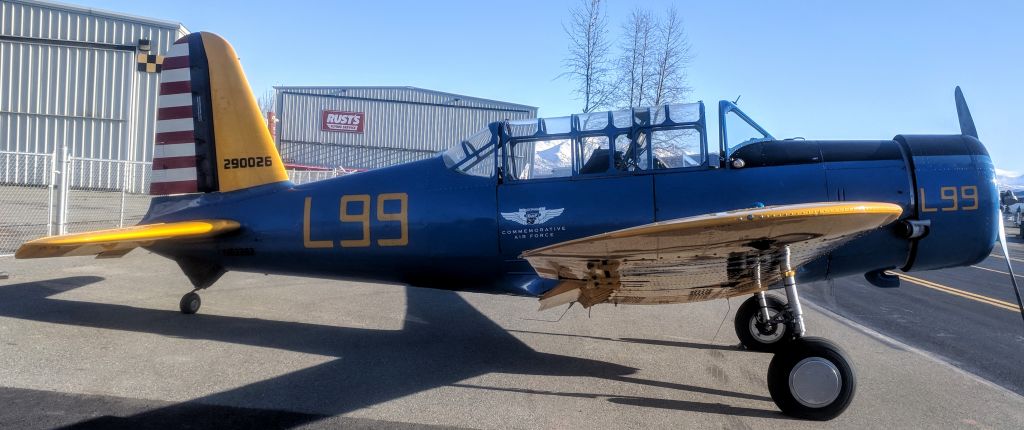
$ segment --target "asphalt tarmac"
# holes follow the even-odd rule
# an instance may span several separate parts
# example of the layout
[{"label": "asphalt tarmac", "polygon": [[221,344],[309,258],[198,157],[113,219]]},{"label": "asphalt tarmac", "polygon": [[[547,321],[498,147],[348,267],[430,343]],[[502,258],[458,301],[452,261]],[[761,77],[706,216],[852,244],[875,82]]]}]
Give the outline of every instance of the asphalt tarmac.
[{"label": "asphalt tarmac", "polygon": [[[0,428],[227,428],[231,427],[298,428],[785,428],[1024,428],[1024,400],[1021,396],[948,363],[810,304],[806,309],[810,334],[835,340],[849,352],[859,376],[857,397],[843,416],[826,423],[794,420],[778,412],[768,393],[764,377],[771,355],[740,350],[730,325],[738,300],[667,306],[573,308],[560,319],[561,309],[537,314],[534,299],[427,290],[387,285],[230,273],[203,295],[201,313],[187,317],[176,310],[179,297],[190,289],[185,278],[171,261],[137,250],[120,260],[97,260],[85,257],[29,261],[0,260],[9,277],[0,286]],[[899,290],[866,290],[873,294],[903,294],[907,303],[874,301],[891,318],[953,300],[935,313],[948,318],[944,326],[968,326],[964,321],[977,315],[977,329],[1015,339],[1024,324],[1007,310],[986,308],[924,288],[905,286]],[[907,341],[924,350],[923,336],[939,337],[943,345],[960,345],[937,330],[922,328]],[[857,289],[834,286],[842,306],[854,306]],[[915,319],[893,325],[914,328]],[[996,311],[990,324],[982,317]]]},{"label": "asphalt tarmac", "polygon": [[[844,317],[912,346],[926,351],[942,360],[1024,396],[1024,323],[1015,297],[1001,249],[997,246],[988,259],[974,266],[935,271],[907,273],[898,289],[882,289],[873,286],[860,277],[849,277],[829,283],[817,283],[803,286],[803,297]],[[1008,247],[1019,285],[1024,286],[1024,245],[1015,228],[1008,228]]]}]

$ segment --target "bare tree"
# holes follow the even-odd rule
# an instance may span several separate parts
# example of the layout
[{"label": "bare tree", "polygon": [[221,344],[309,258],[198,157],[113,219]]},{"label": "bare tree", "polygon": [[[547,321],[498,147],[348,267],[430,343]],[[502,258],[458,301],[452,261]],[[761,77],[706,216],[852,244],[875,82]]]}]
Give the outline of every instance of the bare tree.
[{"label": "bare tree", "polygon": [[670,6],[666,13],[664,20],[658,25],[653,77],[650,89],[649,101],[655,106],[682,100],[691,90],[686,84],[686,67],[691,59],[690,52],[690,47],[684,30],[682,21],[678,16],[675,6]]},{"label": "bare tree", "polygon": [[275,110],[275,93],[273,89],[267,89],[262,95],[258,96],[257,101],[260,110],[264,118],[266,118],[267,113]]},{"label": "bare tree", "polygon": [[[601,0],[581,0],[579,6],[570,10],[570,22],[562,27],[570,39],[568,58],[564,62],[567,71],[563,75],[578,83],[577,92],[584,103],[583,113],[614,105],[621,107],[642,107],[682,101],[691,90],[687,85],[686,69],[691,60],[689,43],[676,7],[671,5],[660,20],[644,8],[636,7],[622,26],[622,37],[616,53],[610,54],[611,48],[606,29],[606,18]],[[608,61],[609,55],[615,61]]]},{"label": "bare tree", "polygon": [[650,12],[637,7],[632,13],[630,18],[623,26],[622,54],[618,63],[619,72],[618,89],[620,103],[625,107],[636,107],[645,105],[654,67],[651,49],[654,44],[656,22]]},{"label": "bare tree", "polygon": [[611,95],[609,79],[610,71],[608,56],[610,46],[607,35],[606,17],[600,0],[580,0],[579,7],[570,9],[570,23],[562,26],[569,38],[569,56],[563,61],[567,70],[563,75],[578,83],[576,90],[584,102],[583,112],[589,112],[607,106]]}]

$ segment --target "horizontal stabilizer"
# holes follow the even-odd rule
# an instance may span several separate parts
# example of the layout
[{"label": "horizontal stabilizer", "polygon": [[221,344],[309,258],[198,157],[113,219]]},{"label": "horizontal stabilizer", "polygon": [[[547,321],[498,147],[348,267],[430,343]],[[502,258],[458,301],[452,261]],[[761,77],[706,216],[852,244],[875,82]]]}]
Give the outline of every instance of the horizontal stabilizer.
[{"label": "horizontal stabilizer", "polygon": [[241,225],[233,220],[199,220],[141,225],[130,227],[46,237],[24,243],[17,251],[15,256],[19,259],[96,255],[101,258],[117,258],[140,246],[149,246],[159,241],[199,239],[207,238],[237,230]]}]

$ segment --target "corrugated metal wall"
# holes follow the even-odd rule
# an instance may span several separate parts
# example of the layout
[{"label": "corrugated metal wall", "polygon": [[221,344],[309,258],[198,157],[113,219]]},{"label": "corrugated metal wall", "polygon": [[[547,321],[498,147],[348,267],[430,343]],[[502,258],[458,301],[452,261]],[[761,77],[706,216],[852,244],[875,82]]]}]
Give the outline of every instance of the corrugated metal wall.
[{"label": "corrugated metal wall", "polygon": [[[376,168],[426,158],[453,145],[494,121],[536,117],[537,109],[532,107],[408,87],[277,87],[278,144],[285,162],[319,166],[355,168]],[[365,113],[364,133],[326,132],[321,130],[321,114],[323,110],[353,111]]]},{"label": "corrugated metal wall", "polygon": [[153,54],[163,54],[175,40],[188,32],[178,24],[96,11],[84,8],[27,1],[0,0],[0,150],[49,154],[66,142],[73,156],[81,157],[144,161],[151,161],[159,74],[137,72],[134,47],[140,39],[150,39]]}]

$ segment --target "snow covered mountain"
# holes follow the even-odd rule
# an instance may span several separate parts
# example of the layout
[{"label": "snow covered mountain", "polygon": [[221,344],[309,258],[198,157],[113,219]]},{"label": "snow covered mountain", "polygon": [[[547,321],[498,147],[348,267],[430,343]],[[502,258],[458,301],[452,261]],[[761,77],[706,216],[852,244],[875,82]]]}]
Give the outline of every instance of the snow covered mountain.
[{"label": "snow covered mountain", "polygon": [[554,140],[550,141],[541,141],[536,143],[536,156],[534,160],[534,177],[566,176],[571,173],[572,149],[571,140]]},{"label": "snow covered mountain", "polygon": [[997,186],[1001,189],[1005,189],[1007,188],[1015,190],[1024,190],[1024,175],[1017,172],[1003,170],[996,168],[996,180]]},{"label": "snow covered mountain", "polygon": [[[561,140],[537,141],[534,150],[536,154],[534,158],[533,177],[538,178],[557,176],[567,176],[571,174],[573,141],[566,139]],[[699,163],[696,159],[686,153],[681,145],[666,145],[655,148],[655,156],[659,158],[666,167],[681,167],[698,165]],[[597,147],[586,147],[585,151],[587,155]]]}]

